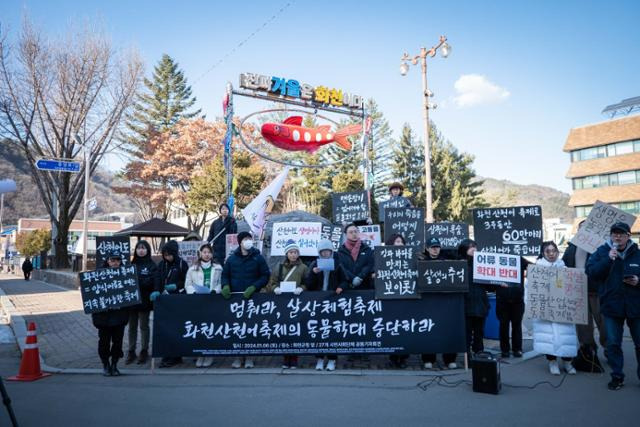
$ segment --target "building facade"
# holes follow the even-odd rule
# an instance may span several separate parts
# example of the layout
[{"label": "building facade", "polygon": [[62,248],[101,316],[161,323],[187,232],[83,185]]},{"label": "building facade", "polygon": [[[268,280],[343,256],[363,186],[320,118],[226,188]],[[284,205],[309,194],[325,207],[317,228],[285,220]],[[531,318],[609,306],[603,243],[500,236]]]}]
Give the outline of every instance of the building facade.
[{"label": "building facade", "polygon": [[[635,115],[570,129],[563,151],[570,153],[571,163],[566,177],[572,180],[573,191],[569,203],[575,210],[577,223],[586,217],[597,200],[610,204],[637,217],[640,216],[640,115]],[[632,233],[636,241],[640,232],[640,220],[636,220],[632,228]]]}]

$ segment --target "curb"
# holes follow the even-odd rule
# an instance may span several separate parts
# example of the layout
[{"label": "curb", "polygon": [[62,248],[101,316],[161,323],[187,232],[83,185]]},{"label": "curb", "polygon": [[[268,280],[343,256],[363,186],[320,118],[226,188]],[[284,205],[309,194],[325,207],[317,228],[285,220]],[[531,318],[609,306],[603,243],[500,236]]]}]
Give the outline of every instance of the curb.
[{"label": "curb", "polygon": [[[378,377],[389,376],[423,377],[444,376],[452,376],[470,373],[462,368],[451,370],[421,370],[409,371],[387,370],[354,369],[329,371],[317,371],[313,369],[306,369],[286,370],[277,368],[232,369],[228,368],[186,369],[173,370],[169,369],[126,369],[120,369],[121,374],[130,375],[253,375],[257,374],[280,375],[286,376],[291,375],[299,375],[352,376],[359,377],[374,376]],[[0,307],[7,315],[16,340],[22,354],[23,353],[27,334],[26,320],[19,314],[10,299],[0,286]],[[43,356],[43,352],[39,350],[41,369],[46,372],[62,374],[91,374],[102,375],[102,369],[86,368],[60,368],[47,365]],[[511,359],[507,362],[500,362],[505,366],[514,366],[541,356],[542,355],[534,351],[530,351],[523,354],[521,359]],[[43,282],[54,287],[58,286]]]}]

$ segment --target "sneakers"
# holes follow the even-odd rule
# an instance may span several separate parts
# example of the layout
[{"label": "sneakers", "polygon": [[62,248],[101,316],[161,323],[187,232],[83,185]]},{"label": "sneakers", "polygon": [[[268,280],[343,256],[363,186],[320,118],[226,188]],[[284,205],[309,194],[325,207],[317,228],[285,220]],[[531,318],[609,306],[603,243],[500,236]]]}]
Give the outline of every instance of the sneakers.
[{"label": "sneakers", "polygon": [[113,376],[120,376],[121,374],[117,367],[117,359],[113,359],[111,364],[110,367],[110,375]]},{"label": "sneakers", "polygon": [[201,368],[203,365],[204,358],[202,357],[198,357],[195,365],[197,368]]},{"label": "sneakers", "polygon": [[136,355],[135,351],[129,351],[127,355],[127,357],[125,361],[125,364],[128,365],[132,363],[136,360]]},{"label": "sneakers", "polygon": [[110,365],[108,361],[107,362],[103,362],[103,371],[102,375],[106,377],[111,375]]},{"label": "sneakers", "polygon": [[560,369],[557,360],[553,360],[549,361],[549,369],[551,374],[554,375],[560,375]]},{"label": "sneakers", "polygon": [[457,369],[457,364],[454,362],[447,364],[448,369]]},{"label": "sneakers", "polygon": [[329,360],[327,364],[326,370],[329,371],[334,371],[336,368],[336,361],[334,360]]},{"label": "sneakers", "polygon": [[213,357],[203,357],[202,367],[205,368],[206,368],[210,367],[213,363]]},{"label": "sneakers", "polygon": [[317,362],[315,368],[316,370],[320,371],[324,370],[324,359],[322,358],[317,358]]},{"label": "sneakers", "polygon": [[576,370],[573,366],[571,361],[563,361],[563,366],[565,371],[570,375],[576,375]]},{"label": "sneakers", "polygon": [[612,379],[608,384],[608,389],[614,391],[618,390],[622,388],[624,384],[624,380],[622,379],[616,378],[612,378]]},{"label": "sneakers", "polygon": [[513,351],[513,357],[518,358],[522,358],[523,356],[523,352],[521,351]]},{"label": "sneakers", "polygon": [[423,366],[424,369],[433,369],[433,364],[430,362],[425,362]]},{"label": "sneakers", "polygon": [[237,369],[241,368],[242,364],[242,362],[240,358],[235,358],[231,366],[233,369]]},{"label": "sneakers", "polygon": [[246,358],[244,365],[245,370],[246,369],[250,369],[254,368],[254,364],[253,359],[249,358]]},{"label": "sneakers", "polygon": [[147,362],[148,358],[148,350],[143,350],[145,349],[141,350],[138,359],[137,364],[144,364]]}]

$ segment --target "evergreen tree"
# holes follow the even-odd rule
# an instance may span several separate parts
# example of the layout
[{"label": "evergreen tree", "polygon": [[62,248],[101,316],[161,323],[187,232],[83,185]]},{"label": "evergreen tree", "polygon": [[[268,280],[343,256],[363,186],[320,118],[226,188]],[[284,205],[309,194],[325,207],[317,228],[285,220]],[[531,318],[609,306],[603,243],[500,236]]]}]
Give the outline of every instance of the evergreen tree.
[{"label": "evergreen tree", "polygon": [[378,105],[374,99],[369,99],[366,103],[366,111],[372,121],[369,144],[369,173],[373,196],[377,199],[382,199],[387,195],[388,191],[387,187],[393,178],[392,168],[391,166],[393,158],[393,142],[391,138],[392,131],[388,122],[381,111],[379,109]]},{"label": "evergreen tree", "polygon": [[193,118],[201,114],[201,109],[190,111],[196,102],[196,98],[192,96],[192,91],[183,72],[169,55],[164,54],[159,62],[154,68],[152,79],[144,78],[145,91],[137,94],[137,100],[132,114],[127,117],[127,126],[130,131],[126,141],[127,145],[126,150],[132,154],[137,155],[147,143],[153,132],[160,133],[170,129],[180,120]]},{"label": "evergreen tree", "polygon": [[393,151],[393,163],[391,168],[395,179],[403,185],[405,189],[405,196],[415,199],[415,196],[421,193],[421,188],[424,184],[421,180],[424,173],[424,155],[420,153],[419,141],[416,141],[414,134],[409,123],[403,125],[401,136],[399,140],[394,142],[395,147]]}]

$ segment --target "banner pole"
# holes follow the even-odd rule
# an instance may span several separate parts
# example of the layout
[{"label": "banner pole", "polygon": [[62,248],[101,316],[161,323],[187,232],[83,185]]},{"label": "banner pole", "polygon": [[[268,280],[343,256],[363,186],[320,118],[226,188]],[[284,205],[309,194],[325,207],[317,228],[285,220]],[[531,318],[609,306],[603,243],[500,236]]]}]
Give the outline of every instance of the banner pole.
[{"label": "banner pole", "polygon": [[465,352],[464,355],[464,362],[465,372],[468,372],[468,352]]}]

